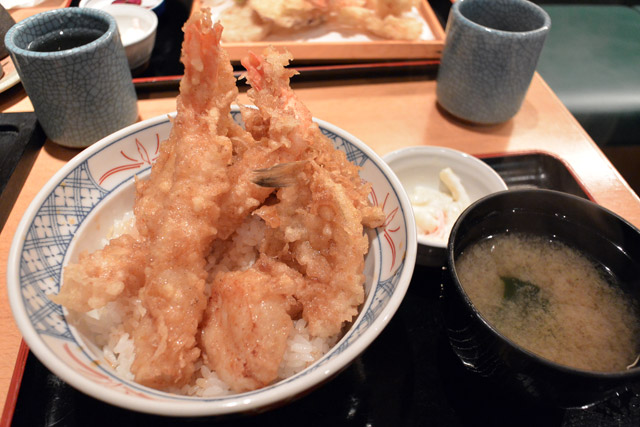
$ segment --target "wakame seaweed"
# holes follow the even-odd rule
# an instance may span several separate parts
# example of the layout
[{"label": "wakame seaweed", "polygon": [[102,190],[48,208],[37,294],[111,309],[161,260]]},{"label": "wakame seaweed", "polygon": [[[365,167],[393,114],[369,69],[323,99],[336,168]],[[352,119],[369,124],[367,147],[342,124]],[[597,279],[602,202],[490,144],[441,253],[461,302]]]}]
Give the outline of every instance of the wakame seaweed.
[{"label": "wakame seaweed", "polygon": [[547,299],[540,295],[540,287],[528,281],[520,279],[516,277],[506,276],[499,276],[504,285],[503,299],[506,301],[512,301],[520,304],[524,312],[528,309],[532,303],[546,310],[548,303]]}]

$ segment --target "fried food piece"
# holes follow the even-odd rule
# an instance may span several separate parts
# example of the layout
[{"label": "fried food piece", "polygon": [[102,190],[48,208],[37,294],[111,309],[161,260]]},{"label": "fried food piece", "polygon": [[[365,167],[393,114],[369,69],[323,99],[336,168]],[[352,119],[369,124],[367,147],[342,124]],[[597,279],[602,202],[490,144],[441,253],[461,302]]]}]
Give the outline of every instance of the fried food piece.
[{"label": "fried food piece", "polygon": [[212,294],[203,326],[201,340],[207,365],[236,392],[251,390],[270,384],[277,378],[278,368],[285,352],[287,339],[293,327],[291,314],[298,310],[298,304],[291,296],[304,281],[299,273],[280,263],[263,256],[248,270],[217,274],[212,286]]},{"label": "fried food piece", "polygon": [[241,134],[229,114],[231,102],[238,96],[235,81],[227,53],[219,47],[222,28],[219,24],[214,25],[207,10],[193,15],[185,25],[182,58],[185,68],[177,104],[177,113],[169,139],[161,145],[161,153],[147,181],[139,182],[135,211],[139,232],[149,240],[149,262],[146,271],[146,282],[140,293],[140,299],[147,312],[131,333],[135,342],[136,356],[131,369],[137,382],[156,388],[184,385],[191,380],[200,351],[195,337],[207,303],[205,292],[206,266],[205,258],[218,232],[218,222],[221,214],[220,197],[231,188],[226,170],[232,159],[232,143],[230,138]]},{"label": "fried food piece", "polygon": [[419,21],[411,17],[398,16],[391,14],[381,16],[374,10],[362,7],[344,7],[337,10],[335,14],[335,22],[350,28],[363,29],[375,35],[386,39],[401,40],[415,40],[419,38],[422,31],[422,26]]},{"label": "fried food piece", "polygon": [[233,148],[233,157],[227,169],[228,180],[232,184],[227,192],[221,196],[220,205],[223,213],[219,219],[218,230],[218,239],[227,239],[240,225],[253,210],[262,204],[274,189],[258,186],[252,182],[253,170],[267,168],[279,163],[294,159],[295,154],[284,149],[279,144],[267,139],[256,141],[249,134],[244,138],[232,138]]},{"label": "fried food piece", "polygon": [[376,15],[382,18],[389,15],[399,15],[411,11],[413,7],[417,5],[417,0],[332,0],[331,5],[331,10],[334,12],[346,7],[351,7],[367,9],[374,11]]},{"label": "fried food piece", "polygon": [[272,22],[263,20],[258,13],[248,5],[238,5],[234,5],[224,10],[220,15],[220,21],[224,28],[222,39],[225,42],[242,42],[259,41],[263,39],[270,33],[273,26]]},{"label": "fried food piece", "polygon": [[64,274],[64,285],[58,294],[50,296],[51,301],[73,310],[85,312],[100,308],[122,296],[136,295],[138,291],[144,284],[145,277],[144,272],[148,249],[144,243],[138,241],[126,234],[118,238],[113,239],[102,249],[91,254],[84,253],[80,255],[78,262],[65,267]]},{"label": "fried food piece", "polygon": [[220,18],[226,29],[223,41],[234,42],[263,40],[269,33],[277,31],[299,31],[328,22],[334,22],[351,29],[367,32],[382,38],[400,40],[414,40],[419,38],[422,32],[422,25],[419,20],[406,15],[416,4],[416,0],[249,0],[245,3],[233,5],[222,12]]},{"label": "fried food piece", "polygon": [[345,153],[334,148],[332,143],[320,130],[312,118],[312,114],[290,87],[290,79],[297,71],[286,68],[291,58],[290,52],[279,52],[273,47],[268,47],[261,56],[251,52],[241,62],[247,70],[245,76],[252,88],[246,93],[258,108],[243,108],[242,113],[246,128],[256,140],[267,139],[277,146],[278,150],[286,152],[280,158],[280,162],[288,162],[312,159],[332,174],[333,179],[347,189],[355,207],[362,212],[364,225],[370,227],[380,226],[384,220],[384,214],[380,208],[371,206],[368,199],[371,187],[363,182],[359,175],[359,168],[347,160]]},{"label": "fried food piece", "polygon": [[145,313],[141,319],[129,319],[125,324],[134,341],[137,355],[131,369],[139,383],[160,389],[185,384],[191,380],[200,351],[196,346],[196,335],[207,301],[205,290],[205,257],[219,232],[219,220],[223,208],[232,209],[236,207],[221,205],[221,198],[232,187],[226,172],[233,155],[233,140],[238,143],[252,137],[235,123],[229,113],[231,103],[237,96],[235,77],[227,54],[219,46],[222,26],[214,25],[207,10],[193,16],[186,25],[182,60],[186,68],[177,103],[177,113],[169,139],[161,144],[160,155],[147,181],[137,181],[134,211],[136,218],[137,238],[126,235],[112,241],[102,250],[81,259],[80,263],[68,266],[64,278],[65,282],[57,301],[84,311],[136,292]]},{"label": "fried food piece", "polygon": [[251,52],[240,61],[247,71],[244,76],[252,87],[247,93],[258,109],[242,108],[242,114],[246,129],[251,133],[256,140],[267,138],[280,148],[290,153],[291,160],[298,160],[306,157],[309,149],[309,142],[313,140],[317,126],[313,123],[311,114],[290,87],[290,78],[298,73],[294,70],[286,68],[292,58],[288,51],[278,52],[274,47],[270,46],[260,55]]},{"label": "fried food piece", "polygon": [[390,15],[400,15],[411,10],[416,4],[416,0],[366,0],[366,7],[375,11],[379,17],[384,17]]},{"label": "fried food piece", "polygon": [[249,0],[248,5],[264,20],[271,21],[277,26],[286,29],[298,29],[318,25],[324,21],[325,15],[328,11],[328,2],[321,0]]},{"label": "fried food piece", "polygon": [[281,189],[277,193],[278,203],[258,209],[255,213],[265,220],[268,227],[261,251],[298,269],[305,276],[305,284],[296,291],[295,297],[303,306],[302,316],[308,323],[310,333],[315,336],[328,337],[339,333],[345,323],[352,321],[364,299],[363,277],[364,256],[368,250],[368,238],[363,234],[362,215],[355,206],[344,186],[334,180],[332,174],[314,162],[310,162],[305,171],[300,174],[297,185]]}]

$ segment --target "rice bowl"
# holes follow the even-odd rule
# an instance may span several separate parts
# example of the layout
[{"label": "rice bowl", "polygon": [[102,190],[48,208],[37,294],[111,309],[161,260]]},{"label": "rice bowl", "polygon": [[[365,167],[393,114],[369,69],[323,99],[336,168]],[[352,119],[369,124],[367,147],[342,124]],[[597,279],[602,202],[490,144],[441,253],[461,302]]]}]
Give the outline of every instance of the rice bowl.
[{"label": "rice bowl", "polygon": [[[317,121],[323,133],[333,140],[335,146],[346,152],[350,161],[362,166],[361,176],[373,185],[373,202],[382,205],[388,217],[385,226],[370,233],[371,248],[365,262],[365,286],[366,300],[357,318],[338,343],[310,367],[268,387],[253,392],[217,397],[194,397],[162,392],[138,385],[112,367],[109,357],[81,331],[69,325],[67,317],[61,308],[49,301],[47,295],[57,291],[63,266],[81,251],[95,249],[113,225],[132,205],[134,175],[142,174],[149,169],[159,142],[167,138],[172,124],[166,115],[131,126],[104,139],[80,154],[59,171],[38,195],[27,211],[16,233],[11,250],[8,266],[8,283],[11,306],[17,323],[27,343],[36,356],[54,373],[79,390],[108,403],[143,412],[179,416],[201,416],[253,410],[291,398],[327,380],[342,370],[376,338],[395,312],[407,289],[414,266],[416,250],[415,228],[408,199],[394,174],[372,150],[349,134],[325,122]],[[297,348],[304,348],[307,343],[299,342]],[[232,115],[239,120],[237,108]]]}]

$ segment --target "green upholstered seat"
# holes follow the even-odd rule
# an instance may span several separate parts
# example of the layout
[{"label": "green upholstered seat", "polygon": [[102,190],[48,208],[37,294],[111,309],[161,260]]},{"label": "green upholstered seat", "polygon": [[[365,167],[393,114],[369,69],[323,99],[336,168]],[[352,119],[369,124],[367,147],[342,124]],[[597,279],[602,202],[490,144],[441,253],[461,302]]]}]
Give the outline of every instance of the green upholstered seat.
[{"label": "green upholstered seat", "polygon": [[640,144],[640,8],[615,5],[542,4],[542,6],[551,16],[552,26],[538,64],[538,71],[563,102],[597,143],[601,145],[615,145]]}]

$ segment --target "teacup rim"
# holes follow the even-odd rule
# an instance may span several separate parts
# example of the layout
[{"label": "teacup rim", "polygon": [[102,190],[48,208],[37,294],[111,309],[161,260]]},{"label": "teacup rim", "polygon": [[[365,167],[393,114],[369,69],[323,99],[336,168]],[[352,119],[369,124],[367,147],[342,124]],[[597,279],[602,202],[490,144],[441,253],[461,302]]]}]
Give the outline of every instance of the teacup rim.
[{"label": "teacup rim", "polygon": [[[117,24],[114,17],[107,13],[98,9],[82,8],[61,8],[42,12],[20,21],[11,27],[7,32],[5,36],[5,45],[10,53],[26,57],[42,59],[57,59],[61,57],[72,55],[85,51],[90,51],[99,45],[103,44],[115,34],[117,34]],[[60,15],[67,15],[72,14],[83,16],[91,16],[101,18],[108,22],[108,27],[106,31],[96,39],[86,44],[76,47],[59,51],[51,52],[39,52],[23,48],[17,45],[14,41],[15,35],[25,27],[32,24],[35,21],[41,20],[46,17]]]},{"label": "teacup rim", "polygon": [[528,7],[537,12],[543,17],[543,24],[537,28],[525,31],[511,31],[492,28],[478,23],[468,18],[460,11],[460,7],[466,2],[480,1],[482,0],[457,0],[452,4],[451,13],[455,13],[457,18],[466,24],[478,30],[484,31],[488,33],[514,37],[528,37],[535,34],[548,32],[551,26],[551,19],[548,13],[540,6],[528,0],[508,0],[514,3],[526,4]]}]

